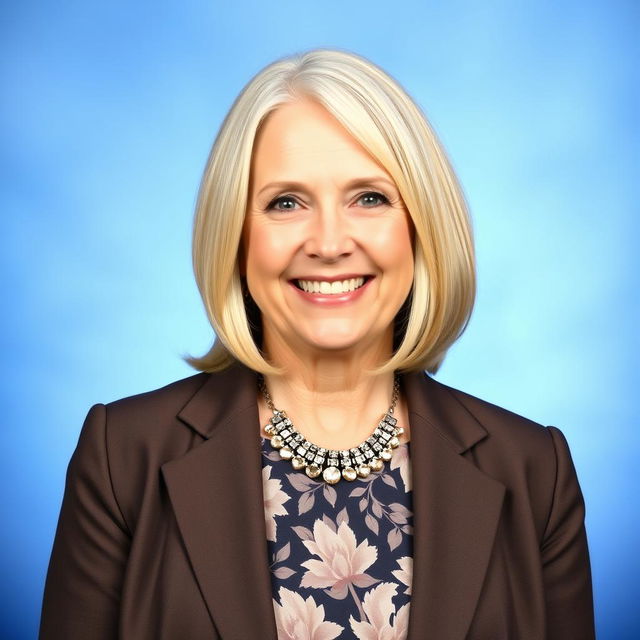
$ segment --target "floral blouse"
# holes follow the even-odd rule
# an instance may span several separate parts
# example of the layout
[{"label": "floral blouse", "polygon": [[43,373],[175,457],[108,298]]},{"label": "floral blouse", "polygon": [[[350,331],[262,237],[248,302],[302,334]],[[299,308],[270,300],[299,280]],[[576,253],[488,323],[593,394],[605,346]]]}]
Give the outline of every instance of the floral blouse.
[{"label": "floral blouse", "polygon": [[273,603],[279,640],[344,640],[354,638],[368,640],[405,640],[407,635],[412,577],[413,551],[413,515],[409,441],[398,446],[383,471],[352,481],[342,479],[334,485],[309,477],[302,471],[296,470],[272,448],[268,438],[262,435],[262,475],[268,552],[273,591]]}]

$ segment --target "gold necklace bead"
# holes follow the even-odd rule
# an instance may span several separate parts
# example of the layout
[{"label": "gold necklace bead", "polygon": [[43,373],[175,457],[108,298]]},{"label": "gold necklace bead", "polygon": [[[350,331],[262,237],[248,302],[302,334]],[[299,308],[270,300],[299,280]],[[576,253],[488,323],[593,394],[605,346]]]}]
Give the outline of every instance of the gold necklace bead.
[{"label": "gold necklace bead", "polygon": [[308,477],[313,478],[315,478],[320,475],[322,471],[320,467],[319,466],[315,464],[311,464],[306,467],[305,471]]},{"label": "gold necklace bead", "polygon": [[357,467],[357,473],[359,477],[364,478],[368,477],[371,472],[371,467],[367,464],[362,464]]},{"label": "gold necklace bead", "polygon": [[353,481],[357,478],[357,474],[356,470],[352,467],[346,467],[346,468],[342,470],[342,476],[345,480],[349,481]]},{"label": "gold necklace bead", "polygon": [[295,470],[299,470],[306,466],[306,463],[304,459],[300,456],[294,456],[291,460],[292,465]]}]

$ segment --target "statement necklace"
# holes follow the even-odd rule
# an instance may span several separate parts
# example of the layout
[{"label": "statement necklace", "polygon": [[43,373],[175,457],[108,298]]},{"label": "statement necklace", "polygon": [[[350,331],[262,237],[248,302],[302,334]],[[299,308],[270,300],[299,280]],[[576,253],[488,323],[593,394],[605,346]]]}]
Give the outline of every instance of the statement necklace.
[{"label": "statement necklace", "polygon": [[397,419],[392,416],[399,394],[399,376],[394,374],[394,385],[391,405],[369,438],[356,447],[344,450],[327,449],[313,444],[297,431],[285,411],[276,409],[267,388],[262,374],[258,374],[258,385],[265,398],[267,405],[274,413],[268,424],[264,426],[264,431],[269,435],[272,448],[278,450],[282,459],[289,460],[295,470],[304,470],[308,477],[315,478],[322,474],[322,478],[329,484],[335,484],[342,478],[352,482],[357,477],[366,478],[372,471],[377,472],[384,470],[384,462],[388,462],[392,459],[393,450],[399,446],[398,436],[404,432],[404,428],[397,426]]}]

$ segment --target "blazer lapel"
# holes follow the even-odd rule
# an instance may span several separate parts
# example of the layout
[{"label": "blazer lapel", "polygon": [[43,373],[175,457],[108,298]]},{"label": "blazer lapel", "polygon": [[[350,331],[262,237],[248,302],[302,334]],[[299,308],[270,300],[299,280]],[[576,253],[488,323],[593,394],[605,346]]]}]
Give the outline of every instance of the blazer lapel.
[{"label": "blazer lapel", "polygon": [[[222,639],[257,637],[276,640],[277,636],[272,600],[263,499],[256,374],[239,362],[225,371],[212,374],[177,416],[206,440],[183,455],[162,465],[162,472],[181,533],[208,610]],[[402,385],[407,397],[411,434],[411,460],[414,514],[414,561],[408,640],[421,640],[427,632],[430,637],[463,640],[471,622],[490,557],[506,487],[483,473],[461,454],[488,435],[486,431],[446,387],[422,372],[402,375]]]},{"label": "blazer lapel", "polygon": [[213,374],[177,416],[208,440],[182,457],[165,463],[161,467],[182,536],[207,607],[220,636],[225,640],[255,638],[276,640],[277,634],[272,599],[263,498],[261,453],[255,372],[238,364],[220,373]]},{"label": "blazer lapel", "polygon": [[408,404],[411,435],[411,460],[414,518],[414,546],[413,579],[409,619],[408,640],[421,640],[424,636],[461,640],[465,638],[474,613],[490,558],[505,491],[504,485],[486,475],[460,455],[489,434],[446,387],[423,373],[412,373],[402,378]]}]

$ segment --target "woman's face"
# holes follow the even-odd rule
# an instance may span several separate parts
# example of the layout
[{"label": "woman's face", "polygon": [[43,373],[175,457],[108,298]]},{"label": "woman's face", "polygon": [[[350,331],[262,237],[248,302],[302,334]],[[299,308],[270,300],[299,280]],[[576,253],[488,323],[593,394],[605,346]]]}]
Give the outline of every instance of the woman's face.
[{"label": "woman's face", "polygon": [[243,232],[240,269],[247,279],[248,288],[262,315],[265,349],[271,357],[270,348],[287,348],[299,355],[308,350],[336,350],[362,347],[391,349],[394,318],[410,292],[414,268],[412,223],[393,180],[324,108],[309,99],[280,106],[268,116],[257,136],[253,152],[249,198]]}]

